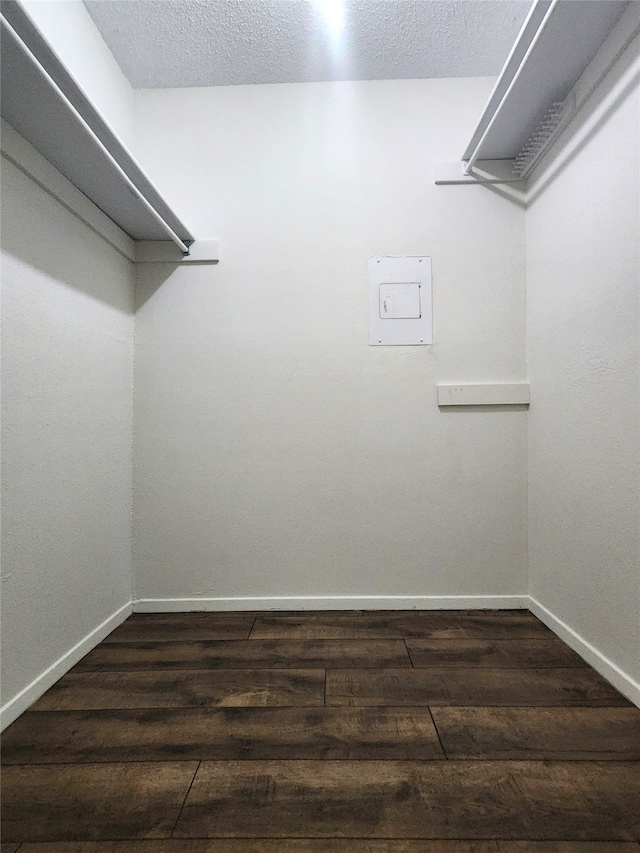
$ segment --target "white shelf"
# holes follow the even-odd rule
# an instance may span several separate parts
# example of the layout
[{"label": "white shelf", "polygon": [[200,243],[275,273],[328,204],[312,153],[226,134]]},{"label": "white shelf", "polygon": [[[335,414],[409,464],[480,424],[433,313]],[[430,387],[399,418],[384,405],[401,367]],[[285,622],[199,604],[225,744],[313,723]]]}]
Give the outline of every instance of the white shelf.
[{"label": "white shelf", "polygon": [[530,388],[528,383],[492,383],[487,384],[437,385],[437,392],[438,405],[441,407],[478,406],[530,405]]},{"label": "white shelf", "polygon": [[106,121],[78,85],[23,9],[15,0],[6,0],[2,5],[1,71],[2,95],[2,116],[7,122],[129,236],[135,240],[165,241],[178,238],[187,248],[194,240],[193,235],[171,208]]},{"label": "white shelf", "polygon": [[[458,164],[439,164],[436,169],[436,183],[501,182],[525,178],[533,165],[568,123],[640,30],[640,2],[621,0],[536,0],[499,77],[468,145]],[[467,165],[470,160],[474,168],[469,174]]]}]

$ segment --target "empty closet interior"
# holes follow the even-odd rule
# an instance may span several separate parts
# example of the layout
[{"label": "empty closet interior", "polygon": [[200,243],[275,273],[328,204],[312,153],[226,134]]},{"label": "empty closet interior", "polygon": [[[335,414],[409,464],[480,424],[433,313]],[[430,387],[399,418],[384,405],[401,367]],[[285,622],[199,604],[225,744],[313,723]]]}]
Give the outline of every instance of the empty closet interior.
[{"label": "empty closet interior", "polygon": [[[503,4],[514,32],[496,72],[363,79],[335,18],[323,35],[334,76],[206,85],[131,83],[108,45],[119,29],[101,19],[100,2],[2,0],[3,541],[2,545],[3,727],[12,721],[133,611],[529,608],[633,702],[640,702],[640,614],[639,93],[640,3],[555,0]],[[430,339],[369,339],[372,313],[388,329],[406,329],[423,316],[428,300]],[[466,4],[440,2],[442,35]],[[390,40],[379,51],[401,67],[402,42]],[[372,285],[371,267],[380,259],[390,271]],[[198,26],[197,11],[186,7],[180,27]],[[199,71],[196,53],[181,57],[185,67]],[[423,258],[430,274],[411,272]],[[256,56],[268,43],[255,34]]]}]

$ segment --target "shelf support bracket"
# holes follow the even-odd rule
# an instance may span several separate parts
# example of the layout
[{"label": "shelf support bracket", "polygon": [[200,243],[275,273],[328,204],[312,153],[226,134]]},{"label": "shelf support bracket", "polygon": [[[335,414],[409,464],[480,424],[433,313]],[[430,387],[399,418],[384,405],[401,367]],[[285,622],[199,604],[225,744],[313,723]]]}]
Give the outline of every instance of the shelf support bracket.
[{"label": "shelf support bracket", "polygon": [[135,263],[143,263],[198,264],[218,263],[220,259],[220,242],[216,240],[196,240],[190,245],[188,254],[184,254],[171,241],[135,241]]},{"label": "shelf support bracket", "polygon": [[459,161],[434,164],[434,181],[436,185],[459,184],[480,184],[515,183],[523,181],[521,177],[514,169],[514,160],[478,160],[475,164],[471,173],[467,175],[464,170],[464,162]]}]

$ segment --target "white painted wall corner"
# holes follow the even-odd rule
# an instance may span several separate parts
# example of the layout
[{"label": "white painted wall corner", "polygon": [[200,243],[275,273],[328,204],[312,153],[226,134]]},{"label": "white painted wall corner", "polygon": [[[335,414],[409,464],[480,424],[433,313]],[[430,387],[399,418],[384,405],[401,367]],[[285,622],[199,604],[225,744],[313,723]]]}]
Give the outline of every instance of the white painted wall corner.
[{"label": "white painted wall corner", "polygon": [[127,602],[88,634],[37,677],[28,685],[0,708],[0,731],[4,729],[26,710],[80,660],[118,626],[128,618],[132,611],[131,602]]},{"label": "white painted wall corner", "polygon": [[529,609],[535,615],[608,681],[621,693],[637,706],[640,707],[640,684],[605,656],[573,629],[534,598],[529,596]]}]

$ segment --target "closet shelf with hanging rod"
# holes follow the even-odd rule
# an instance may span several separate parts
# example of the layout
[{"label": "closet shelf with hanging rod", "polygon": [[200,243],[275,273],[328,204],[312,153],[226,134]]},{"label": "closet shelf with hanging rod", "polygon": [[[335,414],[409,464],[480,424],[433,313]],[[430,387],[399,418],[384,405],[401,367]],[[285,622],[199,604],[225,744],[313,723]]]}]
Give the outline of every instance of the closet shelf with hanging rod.
[{"label": "closet shelf with hanging rod", "polygon": [[134,257],[140,261],[218,261],[218,241],[198,241],[172,209],[98,110],[80,87],[21,5],[17,0],[3,0],[1,19],[1,50],[2,116],[5,121],[137,244]]},{"label": "closet shelf with hanging rod", "polygon": [[516,182],[524,180],[636,36],[640,30],[640,3],[615,0],[536,0],[509,55],[468,145],[459,162],[436,164],[435,184]]}]

